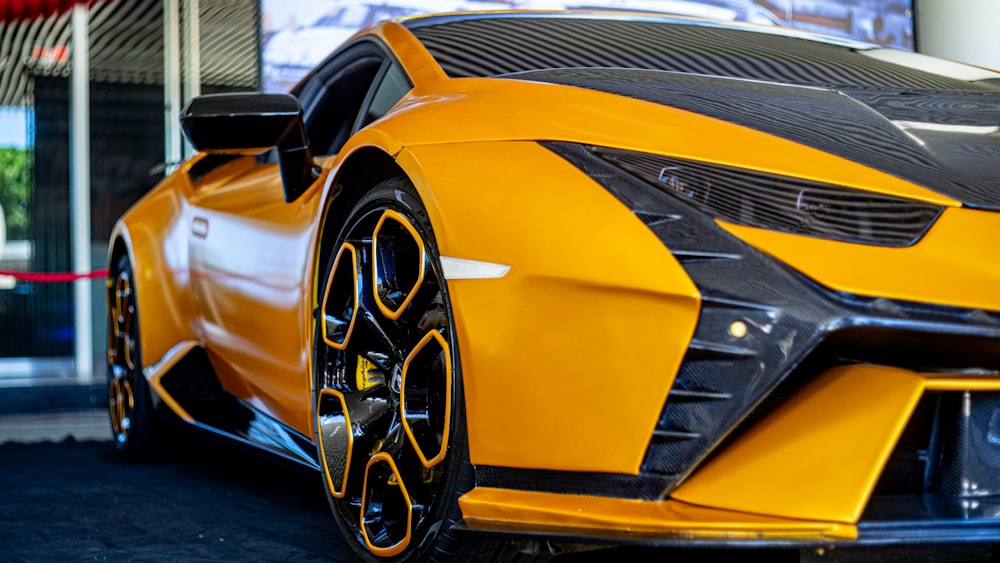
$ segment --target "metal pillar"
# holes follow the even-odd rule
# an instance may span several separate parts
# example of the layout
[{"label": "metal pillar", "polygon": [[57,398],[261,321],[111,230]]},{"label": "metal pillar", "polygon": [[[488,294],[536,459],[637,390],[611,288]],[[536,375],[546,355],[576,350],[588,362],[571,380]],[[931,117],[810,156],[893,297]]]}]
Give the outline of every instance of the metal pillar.
[{"label": "metal pillar", "polygon": [[[88,274],[91,270],[90,153],[89,100],[89,11],[87,3],[76,3],[73,9],[71,18],[72,48],[70,104],[70,181],[71,239],[73,271],[79,274]],[[74,282],[74,342],[75,364],[78,379],[81,384],[90,384],[93,379],[93,363],[92,304],[91,279],[83,278]]]},{"label": "metal pillar", "polygon": [[165,152],[164,159],[167,165],[167,173],[171,172],[182,159],[182,139],[178,117],[180,113],[182,101],[181,94],[179,0],[163,0],[164,44],[164,94]]},{"label": "metal pillar", "polygon": [[[200,94],[200,85],[201,81],[200,74],[200,0],[183,0],[184,30],[183,38],[184,44],[185,63],[183,75],[183,101],[186,103]],[[185,141],[183,147],[184,158],[189,158],[194,155],[193,147]]]}]

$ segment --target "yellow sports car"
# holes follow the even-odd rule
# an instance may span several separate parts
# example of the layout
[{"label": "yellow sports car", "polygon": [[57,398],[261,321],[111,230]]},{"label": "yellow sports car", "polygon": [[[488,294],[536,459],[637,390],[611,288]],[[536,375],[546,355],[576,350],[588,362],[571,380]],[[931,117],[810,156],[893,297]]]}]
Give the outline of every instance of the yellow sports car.
[{"label": "yellow sports car", "polygon": [[173,419],[310,466],[321,472],[336,522],[362,560],[484,560],[526,556],[531,540],[656,545],[779,546],[807,549],[1000,540],[1000,74],[911,53],[773,28],[658,16],[508,12],[417,17],[370,27],[339,48],[288,94],[231,94],[195,98],[180,116],[186,135],[199,152],[120,218],[109,243],[110,418],[118,450],[134,455],[154,449]]}]

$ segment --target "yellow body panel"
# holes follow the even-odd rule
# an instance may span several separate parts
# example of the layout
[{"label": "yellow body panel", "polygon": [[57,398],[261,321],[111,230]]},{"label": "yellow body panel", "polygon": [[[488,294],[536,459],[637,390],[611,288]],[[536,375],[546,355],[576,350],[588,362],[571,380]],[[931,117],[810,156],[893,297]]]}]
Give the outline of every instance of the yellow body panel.
[{"label": "yellow body panel", "polygon": [[184,340],[197,339],[196,314],[190,298],[190,287],[187,266],[187,228],[188,202],[185,196],[191,193],[187,177],[179,174],[170,177],[134,206],[113,229],[111,240],[122,240],[132,263],[136,288],[140,343],[144,367],[157,363],[172,347]]},{"label": "yellow body panel", "polygon": [[969,391],[973,392],[984,391],[1000,391],[1000,377],[996,374],[983,375],[979,377],[971,376],[959,377],[949,374],[925,374],[925,389],[928,391]]},{"label": "yellow body panel", "polygon": [[207,222],[208,235],[204,237],[192,236],[190,261],[193,299],[199,310],[201,335],[223,383],[239,380],[247,387],[247,395],[239,397],[305,435],[312,435],[312,418],[308,399],[311,388],[309,341],[313,332],[308,282],[311,278],[309,269],[316,236],[314,227],[321,199],[318,195],[322,180],[292,205],[286,204],[275,165],[258,166],[236,181],[201,187],[194,217]]},{"label": "yellow body panel", "polygon": [[781,517],[841,522],[849,525],[858,522],[884,466],[925,390],[1000,390],[1000,378],[926,375],[904,370],[877,366],[855,365],[831,369],[819,377],[722,451],[671,494],[672,498],[702,506]]},{"label": "yellow body panel", "polygon": [[[637,472],[654,426],[695,325],[699,302],[696,289],[661,242],[623,205],[565,161],[535,143],[472,143],[443,146],[424,146],[402,151],[397,161],[410,173],[425,201],[441,255],[511,265],[510,273],[499,279],[449,281],[449,288],[455,316],[467,408],[472,464],[630,473]],[[534,167],[494,168],[494,162],[530,162]]]},{"label": "yellow body panel", "polygon": [[[958,206],[957,201],[893,176],[840,157],[756,130],[690,112],[656,104],[573,87],[504,79],[468,78],[417,86],[399,105],[390,119],[373,125],[407,146],[459,142],[499,140],[541,140],[576,142],[673,156],[870,190],[945,206]],[[496,160],[491,168],[502,166],[503,161]]]},{"label": "yellow body panel", "polygon": [[[251,158],[243,158],[220,167],[192,185],[184,173],[175,174],[134,207],[119,224],[114,235],[125,237],[136,274],[144,367],[155,365],[180,341],[203,342],[222,385],[231,393],[306,435],[312,435],[310,353],[305,343],[310,343],[313,327],[308,295],[308,268],[315,245],[317,217],[324,177],[292,205],[284,204],[276,165],[257,166]],[[169,400],[167,404],[183,418],[190,417]],[[202,227],[206,236],[192,234]]]},{"label": "yellow body panel", "polygon": [[883,466],[923,392],[923,379],[917,374],[902,370],[870,366],[849,366],[829,371],[796,394],[794,399],[756,425],[673,492],[671,497],[693,504],[775,516],[853,523],[858,520]]},{"label": "yellow body panel", "polygon": [[996,243],[996,233],[1000,231],[1000,214],[963,208],[945,210],[927,234],[915,246],[900,248],[890,248],[838,242],[722,223],[727,230],[762,251],[772,255],[811,278],[832,289],[860,295],[955,306],[1000,311],[1000,250]]},{"label": "yellow body panel", "polygon": [[696,506],[673,500],[647,501],[483,488],[476,488],[462,496],[459,501],[465,520],[470,527],[497,528],[505,524],[531,530],[546,529],[575,534],[627,534],[631,537],[701,539],[814,540],[854,539],[858,533],[853,525],[831,522],[785,519]]},{"label": "yellow body panel", "polygon": [[373,35],[381,39],[393,52],[414,84],[431,83],[448,78],[447,76],[430,55],[413,35],[401,23],[391,21],[380,24],[370,31]]}]

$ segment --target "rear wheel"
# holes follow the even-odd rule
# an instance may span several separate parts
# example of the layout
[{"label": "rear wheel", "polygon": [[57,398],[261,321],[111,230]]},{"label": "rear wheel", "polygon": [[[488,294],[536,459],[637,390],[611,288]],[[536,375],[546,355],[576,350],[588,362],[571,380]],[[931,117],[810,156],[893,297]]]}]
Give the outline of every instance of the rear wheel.
[{"label": "rear wheel", "polygon": [[110,272],[108,336],[109,394],[109,409],[113,438],[116,449],[126,455],[132,456],[154,452],[161,447],[162,430],[155,416],[148,384],[143,375],[139,334],[139,324],[135,283],[131,266],[127,255],[122,255],[116,262]]},{"label": "rear wheel", "polygon": [[474,484],[468,457],[459,354],[455,342],[452,310],[427,214],[410,182],[395,178],[379,185],[360,200],[347,217],[324,280],[316,336],[316,429],[327,493],[339,526],[354,551],[365,560],[464,561],[490,561],[505,549],[503,543],[454,537],[451,525],[461,517],[456,499]]}]

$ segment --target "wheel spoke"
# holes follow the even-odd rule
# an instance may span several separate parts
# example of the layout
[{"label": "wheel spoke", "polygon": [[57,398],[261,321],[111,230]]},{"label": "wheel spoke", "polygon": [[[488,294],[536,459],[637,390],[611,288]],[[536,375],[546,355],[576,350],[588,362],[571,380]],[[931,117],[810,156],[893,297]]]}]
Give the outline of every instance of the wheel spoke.
[{"label": "wheel spoke", "polygon": [[369,461],[366,468],[360,524],[365,541],[372,553],[377,556],[386,557],[395,555],[405,550],[411,539],[413,523],[413,504],[407,491],[405,482],[391,456],[384,452],[375,455]]},{"label": "wheel spoke", "polygon": [[391,395],[386,385],[379,385],[363,391],[345,394],[345,403],[349,412],[353,442],[353,453],[349,471],[347,490],[351,496],[360,496],[360,488],[366,464],[371,457],[384,450],[388,438],[396,416],[396,408],[393,404]]},{"label": "wheel spoke", "polygon": [[391,455],[398,464],[405,464],[409,453],[406,449],[408,445],[405,431],[402,425],[401,417],[397,405],[397,409],[393,417],[387,430],[386,435],[380,450]]},{"label": "wheel spoke", "polygon": [[114,291],[112,301],[112,309],[109,321],[111,325],[108,358],[110,365],[121,365],[131,370],[135,368],[134,360],[136,343],[133,333],[133,319],[135,311],[131,281],[130,277],[126,271],[120,271],[115,280]]},{"label": "wheel spoke", "polygon": [[111,381],[109,388],[109,407],[113,432],[116,436],[122,432],[123,406],[121,381],[116,378]]},{"label": "wheel spoke", "polygon": [[127,441],[131,423],[131,419],[135,404],[135,400],[132,381],[130,372],[119,366],[112,366],[113,376],[109,384],[109,409],[114,439],[118,442],[123,444]]},{"label": "wheel spoke", "polygon": [[406,432],[422,464],[429,469],[442,461],[446,455],[451,414],[451,400],[452,374],[449,345],[439,331],[432,330],[419,342],[404,364],[401,401],[402,420]]},{"label": "wheel spoke", "polygon": [[397,340],[397,332],[393,324],[384,320],[379,313],[368,308],[363,302],[359,308],[355,330],[357,334],[354,342],[348,346],[349,351],[365,355],[371,362],[385,369],[390,368],[390,362],[399,355]]},{"label": "wheel spoke", "polygon": [[441,290],[434,273],[429,271],[424,280],[423,284],[417,290],[413,299],[396,322],[400,331],[404,333],[409,345],[408,347],[411,351],[429,330],[446,328],[448,324],[447,308],[444,304]]},{"label": "wheel spoke", "polygon": [[369,237],[358,241],[356,261],[356,289],[358,297],[355,325],[356,334],[347,348],[350,352],[363,356],[371,363],[386,371],[390,370],[393,362],[400,358],[402,353],[398,348],[399,337],[397,325],[394,321],[385,317],[379,308],[375,298],[375,283],[372,278],[374,254],[372,250],[373,240]]},{"label": "wheel spoke", "polygon": [[346,483],[353,453],[354,441],[350,416],[342,393],[333,389],[321,389],[317,406],[318,439],[322,468],[332,495],[336,498],[342,498],[346,491]]}]

